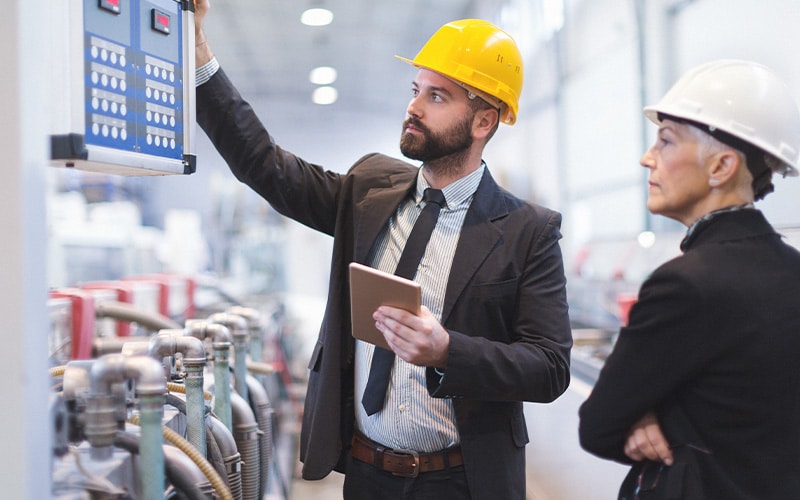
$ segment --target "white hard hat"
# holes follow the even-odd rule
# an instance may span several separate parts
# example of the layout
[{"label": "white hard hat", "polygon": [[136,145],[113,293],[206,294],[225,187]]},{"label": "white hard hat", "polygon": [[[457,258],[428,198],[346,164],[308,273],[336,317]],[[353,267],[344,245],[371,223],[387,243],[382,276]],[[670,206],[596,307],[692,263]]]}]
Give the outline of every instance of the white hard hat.
[{"label": "white hard hat", "polygon": [[797,176],[800,163],[800,111],[787,85],[768,68],[754,62],[735,60],[719,60],[695,67],[680,78],[658,103],[644,108],[645,115],[656,124],[660,124],[663,115],[687,120],[707,126],[710,134],[721,131],[776,157],[781,162],[771,162],[770,169],[783,175]]}]

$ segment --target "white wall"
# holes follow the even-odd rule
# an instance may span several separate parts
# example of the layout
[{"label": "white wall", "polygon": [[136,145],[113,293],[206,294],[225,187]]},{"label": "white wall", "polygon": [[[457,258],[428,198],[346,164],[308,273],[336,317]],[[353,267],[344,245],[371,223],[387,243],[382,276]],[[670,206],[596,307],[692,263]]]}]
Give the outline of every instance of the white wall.
[{"label": "white wall", "polygon": [[5,408],[0,413],[0,437],[4,450],[0,457],[0,481],[3,498],[50,498],[50,453],[47,411],[49,387],[46,306],[47,295],[45,274],[44,169],[46,145],[46,102],[42,100],[45,68],[40,63],[47,59],[42,32],[48,31],[48,17],[32,2],[19,0],[4,3],[0,24],[0,66],[5,74],[0,79],[0,95],[7,96],[0,120],[0,149],[3,153],[3,181],[0,185],[2,208],[0,212],[0,229],[3,235],[0,304],[3,361],[0,365],[0,397]]},{"label": "white wall", "polygon": [[[746,58],[769,65],[785,79],[800,100],[800,69],[793,51],[800,43],[800,2],[789,0],[703,0],[677,2],[673,0],[643,1],[644,19],[641,39],[634,1],[624,0],[565,1],[565,25],[555,40],[543,45],[526,60],[526,95],[538,102],[558,103],[555,111],[549,106],[532,106],[520,115],[521,128],[503,138],[524,147],[504,146],[517,154],[516,159],[504,158],[503,167],[519,165],[528,172],[533,187],[522,192],[563,212],[564,248],[568,258],[586,241],[633,236],[644,229],[681,230],[675,222],[648,214],[645,208],[646,175],[638,160],[654,136],[655,127],[642,117],[641,107],[656,101],[682,73],[698,63],[718,58]],[[776,191],[758,205],[776,226],[800,225],[800,182],[795,179],[775,179]]]}]

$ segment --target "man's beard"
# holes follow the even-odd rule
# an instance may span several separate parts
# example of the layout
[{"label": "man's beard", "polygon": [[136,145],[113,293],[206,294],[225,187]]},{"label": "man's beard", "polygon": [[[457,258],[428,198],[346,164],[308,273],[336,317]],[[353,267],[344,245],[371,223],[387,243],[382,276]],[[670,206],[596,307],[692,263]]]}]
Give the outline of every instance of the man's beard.
[{"label": "man's beard", "polygon": [[[425,162],[428,166],[451,170],[457,170],[463,167],[463,163],[473,142],[471,131],[472,117],[468,116],[443,132],[435,134],[413,117],[409,117],[404,123],[400,143],[400,150],[408,158]],[[412,125],[422,133],[418,135],[405,132],[408,125]]]}]

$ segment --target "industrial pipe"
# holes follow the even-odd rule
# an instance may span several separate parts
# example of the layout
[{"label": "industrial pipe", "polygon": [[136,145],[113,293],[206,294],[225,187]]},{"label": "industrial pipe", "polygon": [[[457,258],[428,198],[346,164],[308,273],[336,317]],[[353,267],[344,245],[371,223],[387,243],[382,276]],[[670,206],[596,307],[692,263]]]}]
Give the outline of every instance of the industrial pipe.
[{"label": "industrial pipe", "polygon": [[259,498],[261,469],[260,464],[261,457],[260,448],[260,430],[253,411],[247,401],[240,394],[236,393],[231,396],[234,426],[233,435],[243,462],[242,478],[243,500],[255,500]]},{"label": "industrial pipe", "polygon": [[[175,431],[165,426],[161,426],[161,434],[165,439],[185,453],[200,468],[203,473],[210,481],[219,497],[224,500],[235,500],[231,494],[224,481],[203,455],[200,455],[199,451]],[[141,425],[140,419],[133,415],[128,421],[135,425]]]},{"label": "industrial pipe", "polygon": [[232,432],[231,394],[229,354],[232,336],[229,329],[221,324],[210,323],[204,320],[191,319],[186,321],[185,331],[187,335],[203,340],[207,338],[212,339],[212,344],[214,367],[214,390],[215,396],[214,411],[217,416],[228,429]]},{"label": "industrial pipe", "polygon": [[261,475],[259,499],[263,497],[266,493],[271,465],[273,458],[273,435],[274,412],[271,406],[268,395],[266,390],[259,380],[252,376],[248,376],[248,382],[251,405],[260,431],[259,436],[260,462]]},{"label": "industrial pipe", "polygon": [[154,312],[145,311],[140,308],[124,302],[108,301],[104,301],[95,302],[95,317],[100,318],[108,318],[126,321],[135,323],[153,331],[158,331],[164,329],[179,329],[180,325],[168,317]]},{"label": "industrial pipe", "polygon": [[247,360],[249,329],[247,320],[241,316],[228,313],[214,313],[207,319],[211,323],[224,325],[230,330],[233,337],[234,351],[234,388],[246,401],[248,397],[246,379],[247,373]]},{"label": "industrial pipe", "polygon": [[220,420],[212,415],[207,416],[207,424],[209,433],[213,436],[213,440],[219,451],[225,469],[228,485],[235,499],[242,500],[242,459],[235,439],[231,429],[227,428]]},{"label": "industrial pipe", "polygon": [[[165,475],[167,480],[190,500],[206,500],[208,497],[202,489],[203,482],[207,479],[197,465],[176,447],[164,445],[162,449],[165,456]],[[139,455],[139,435],[122,431],[117,433],[114,442],[115,446],[125,450],[134,455]]]},{"label": "industrial pipe", "polygon": [[148,346],[148,354],[159,359],[178,354],[182,355],[185,372],[184,383],[186,387],[187,429],[188,440],[205,456],[206,452],[206,436],[204,419],[205,409],[203,378],[203,372],[206,361],[205,349],[202,341],[196,338],[184,336],[184,330],[162,330],[157,334],[151,337]]},{"label": "industrial pipe", "polygon": [[257,363],[261,362],[263,358],[262,352],[263,348],[262,340],[263,338],[263,331],[259,312],[253,308],[238,305],[227,308],[227,313],[243,317],[247,322],[250,331],[249,344],[249,349],[250,359]]},{"label": "industrial pipe", "polygon": [[114,411],[112,392],[112,385],[132,379],[136,381],[136,390],[139,396],[141,429],[140,454],[142,467],[140,481],[141,498],[145,500],[163,500],[164,468],[164,457],[161,445],[162,436],[161,427],[166,382],[161,363],[148,356],[127,357],[120,354],[110,354],[97,359],[92,365],[90,372],[90,387],[87,408],[86,437],[91,445],[90,456],[94,459],[110,458],[113,450],[113,442],[118,429]]}]

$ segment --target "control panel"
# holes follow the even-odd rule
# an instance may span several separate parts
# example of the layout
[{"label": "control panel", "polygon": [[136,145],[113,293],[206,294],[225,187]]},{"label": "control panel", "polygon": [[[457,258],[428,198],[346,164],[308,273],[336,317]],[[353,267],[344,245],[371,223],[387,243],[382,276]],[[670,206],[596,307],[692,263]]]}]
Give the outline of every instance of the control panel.
[{"label": "control panel", "polygon": [[195,130],[194,97],[194,17],[192,0],[69,0],[62,3],[68,26],[63,34],[63,46],[57,47],[56,67],[56,92],[53,112],[55,116],[51,138],[52,164],[91,171],[128,175],[192,174],[196,169],[193,145]]}]

